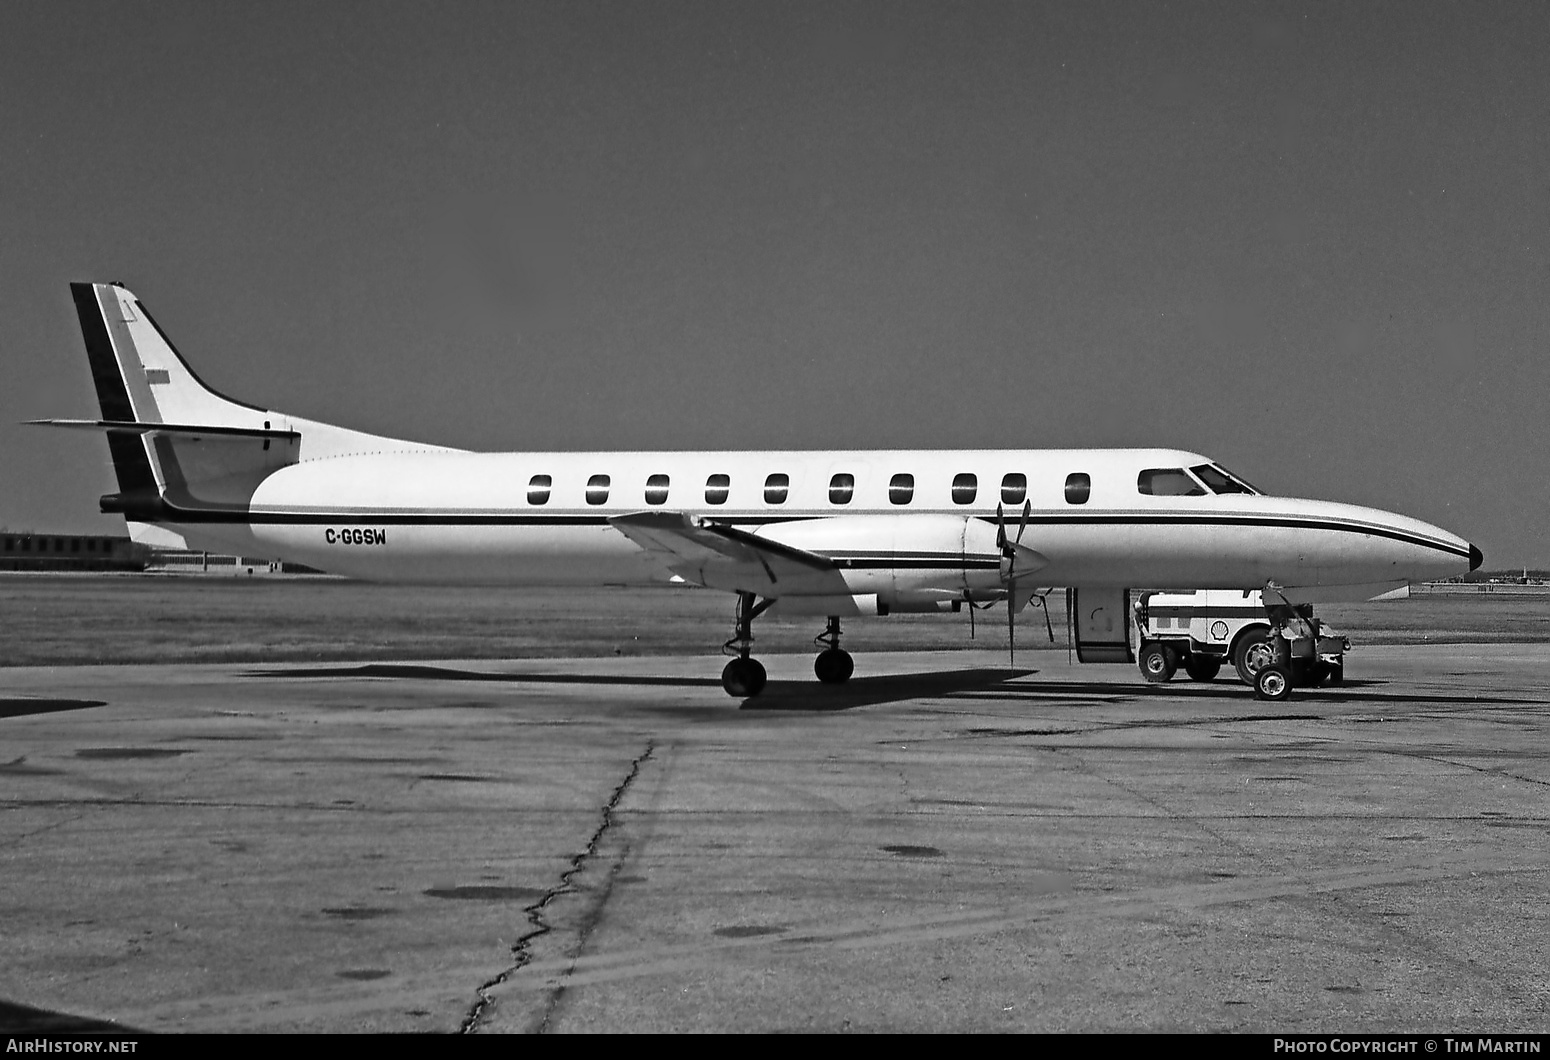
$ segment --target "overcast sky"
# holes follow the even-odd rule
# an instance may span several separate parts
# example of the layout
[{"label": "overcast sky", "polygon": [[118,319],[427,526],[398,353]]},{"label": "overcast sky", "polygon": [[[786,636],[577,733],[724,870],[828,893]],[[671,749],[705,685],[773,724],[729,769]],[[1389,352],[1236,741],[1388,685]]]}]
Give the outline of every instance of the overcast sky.
[{"label": "overcast sky", "polygon": [[21,419],[98,414],[67,283],[125,281],[212,386],[257,404],[372,431],[477,449],[1177,446],[1210,454],[1271,492],[1369,504],[1429,519],[1478,543],[1492,565],[1550,565],[1546,408],[1550,372],[1550,7],[1543,3],[724,3],[12,3],[0,38],[0,524],[72,531],[117,530],[95,503],[114,484],[101,438],[16,426]]}]

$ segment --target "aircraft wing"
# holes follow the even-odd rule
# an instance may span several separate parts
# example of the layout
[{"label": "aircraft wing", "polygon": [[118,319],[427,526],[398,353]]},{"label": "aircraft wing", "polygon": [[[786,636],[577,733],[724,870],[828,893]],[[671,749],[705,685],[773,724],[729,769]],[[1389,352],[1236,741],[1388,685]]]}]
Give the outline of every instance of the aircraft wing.
[{"label": "aircraft wing", "polygon": [[842,594],[850,592],[836,564],[826,556],[774,542],[757,534],[700,517],[674,512],[639,512],[608,519],[615,528],[684,579],[711,588],[752,592],[771,597],[793,594]]}]

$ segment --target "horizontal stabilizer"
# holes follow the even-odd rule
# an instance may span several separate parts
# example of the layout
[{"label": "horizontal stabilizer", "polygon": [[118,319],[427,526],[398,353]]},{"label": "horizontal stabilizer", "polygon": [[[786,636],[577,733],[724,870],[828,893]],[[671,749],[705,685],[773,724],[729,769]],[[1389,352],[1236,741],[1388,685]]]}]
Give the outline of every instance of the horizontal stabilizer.
[{"label": "horizontal stabilizer", "polygon": [[102,430],[117,434],[139,435],[156,434],[194,436],[215,436],[294,440],[301,436],[296,431],[209,425],[176,424],[106,420],[46,419],[42,420],[24,421],[29,425],[40,425],[89,430]]}]

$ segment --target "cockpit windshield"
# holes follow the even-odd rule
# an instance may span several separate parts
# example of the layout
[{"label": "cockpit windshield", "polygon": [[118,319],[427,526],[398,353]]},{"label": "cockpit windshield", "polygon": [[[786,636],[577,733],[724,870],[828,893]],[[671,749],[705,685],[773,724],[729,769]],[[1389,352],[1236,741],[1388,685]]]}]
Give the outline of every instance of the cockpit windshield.
[{"label": "cockpit windshield", "polygon": [[1216,464],[1203,464],[1189,468],[1191,472],[1207,485],[1217,495],[1237,493],[1257,495],[1262,492]]},{"label": "cockpit windshield", "polygon": [[1155,468],[1143,470],[1139,473],[1137,482],[1138,492],[1143,495],[1156,496],[1204,496],[1207,492],[1181,468]]}]

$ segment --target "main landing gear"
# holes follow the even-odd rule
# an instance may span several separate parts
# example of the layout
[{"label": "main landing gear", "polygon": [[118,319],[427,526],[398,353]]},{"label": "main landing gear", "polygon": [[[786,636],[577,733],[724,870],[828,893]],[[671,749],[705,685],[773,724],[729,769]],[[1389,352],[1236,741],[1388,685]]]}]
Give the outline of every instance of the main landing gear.
[{"label": "main landing gear", "polygon": [[821,682],[829,684],[842,684],[851,677],[854,669],[854,662],[850,654],[839,648],[839,639],[841,635],[839,616],[829,616],[826,631],[814,639],[814,645],[823,649],[816,658],[814,665],[815,674]]},{"label": "main landing gear", "polygon": [[[753,638],[751,627],[752,620],[772,606],[773,600],[758,601],[753,592],[739,592],[737,600],[734,635],[723,646],[723,651],[732,657],[724,668],[722,675],[723,688],[729,695],[740,698],[751,698],[760,694],[768,680],[764,666],[750,655]],[[839,648],[841,632],[839,616],[829,616],[826,630],[815,639],[814,644],[821,649],[814,663],[814,671],[820,681],[827,684],[839,684],[848,680],[854,671],[854,662],[850,654]]]},{"label": "main landing gear", "polygon": [[757,602],[755,594],[750,592],[739,592],[736,612],[734,636],[723,645],[723,652],[733,656],[723,669],[722,678],[723,688],[731,697],[746,698],[757,696],[765,686],[767,674],[762,664],[750,657],[752,641],[751,624],[753,619],[771,606],[772,600]]}]

